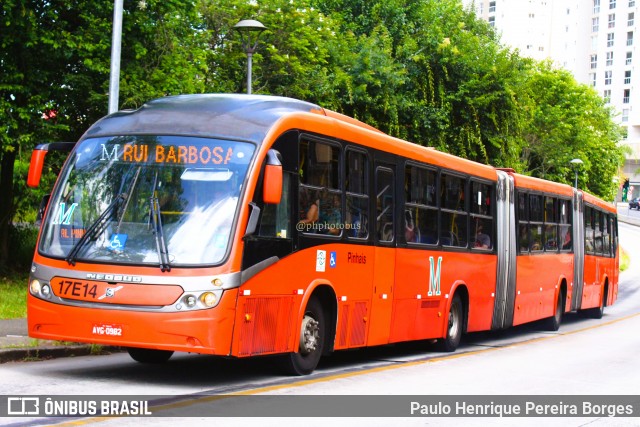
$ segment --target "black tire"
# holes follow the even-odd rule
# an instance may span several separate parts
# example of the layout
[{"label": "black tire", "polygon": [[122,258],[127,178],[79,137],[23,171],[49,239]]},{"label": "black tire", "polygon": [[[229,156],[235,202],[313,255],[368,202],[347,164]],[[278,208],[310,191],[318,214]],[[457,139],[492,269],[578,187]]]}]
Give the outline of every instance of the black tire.
[{"label": "black tire", "polygon": [[464,326],[464,308],[459,294],[456,294],[453,298],[448,316],[446,337],[438,340],[438,350],[446,352],[453,352],[456,350],[460,343]]},{"label": "black tire", "polygon": [[127,350],[132,359],[140,363],[153,364],[159,364],[168,361],[174,352],[166,350],[160,350],[141,348],[127,348]]},{"label": "black tire", "polygon": [[558,331],[562,320],[564,308],[563,299],[563,293],[559,291],[558,295],[554,315],[546,319],[545,318],[546,324],[546,329],[550,331]]},{"label": "black tire", "polygon": [[604,309],[606,305],[607,292],[608,291],[604,290],[603,295],[600,302],[600,306],[598,307],[586,310],[586,314],[590,317],[596,319],[600,319],[603,317],[604,313]]},{"label": "black tire", "polygon": [[320,302],[317,298],[312,297],[307,305],[303,319],[300,326],[299,347],[297,352],[288,354],[283,357],[284,367],[285,371],[289,374],[298,376],[311,374],[317,366],[324,350],[326,325],[325,320],[325,314]]}]

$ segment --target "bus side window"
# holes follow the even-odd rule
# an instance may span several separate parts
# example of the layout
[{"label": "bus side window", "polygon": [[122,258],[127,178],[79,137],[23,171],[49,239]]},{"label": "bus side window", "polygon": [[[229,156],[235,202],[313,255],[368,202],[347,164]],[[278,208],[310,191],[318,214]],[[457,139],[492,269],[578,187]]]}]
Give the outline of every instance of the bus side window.
[{"label": "bus side window", "polygon": [[379,168],[376,173],[376,182],[377,186],[376,191],[377,197],[376,204],[377,208],[376,213],[376,228],[378,241],[383,242],[391,242],[394,238],[394,199],[393,172],[385,168]]},{"label": "bus side window", "polygon": [[346,150],[346,158],[347,166],[345,169],[346,181],[345,179],[346,201],[346,219],[345,224],[347,236],[352,238],[365,239],[368,237],[369,199],[369,181],[368,177],[369,165],[366,153],[349,148]]},{"label": "bus side window", "polygon": [[279,204],[265,204],[262,209],[259,232],[258,234],[263,237],[291,238],[291,230],[290,205],[292,198],[290,185],[291,181],[291,173],[286,171],[283,175],[283,183],[282,196]]}]

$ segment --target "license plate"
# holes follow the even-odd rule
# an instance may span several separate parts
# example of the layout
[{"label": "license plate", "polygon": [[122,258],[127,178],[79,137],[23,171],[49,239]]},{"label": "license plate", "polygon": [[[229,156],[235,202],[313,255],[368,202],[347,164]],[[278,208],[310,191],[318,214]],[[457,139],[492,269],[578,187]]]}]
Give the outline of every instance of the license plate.
[{"label": "license plate", "polygon": [[54,294],[62,298],[89,301],[101,299],[100,297],[106,293],[106,288],[110,285],[103,282],[96,282],[74,279],[55,277],[51,282],[52,287]]},{"label": "license plate", "polygon": [[123,329],[122,325],[114,324],[94,324],[92,330],[92,334],[96,335],[105,336],[122,336]]}]

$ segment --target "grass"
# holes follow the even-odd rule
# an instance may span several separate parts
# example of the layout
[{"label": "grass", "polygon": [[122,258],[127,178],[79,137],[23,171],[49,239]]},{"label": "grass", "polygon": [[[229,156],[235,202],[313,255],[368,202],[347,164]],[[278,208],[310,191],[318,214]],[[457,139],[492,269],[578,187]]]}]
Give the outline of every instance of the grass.
[{"label": "grass", "polygon": [[28,273],[10,273],[6,275],[0,275],[0,319],[24,318],[27,314],[26,300],[27,298],[27,291]]}]

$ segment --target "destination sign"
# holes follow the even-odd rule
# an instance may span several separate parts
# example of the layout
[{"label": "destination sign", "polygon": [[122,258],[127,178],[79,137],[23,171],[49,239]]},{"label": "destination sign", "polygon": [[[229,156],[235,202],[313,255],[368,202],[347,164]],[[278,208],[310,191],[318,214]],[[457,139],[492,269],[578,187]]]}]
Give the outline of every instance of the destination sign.
[{"label": "destination sign", "polygon": [[[190,165],[226,165],[233,162],[234,151],[232,146],[225,147],[218,145],[160,145],[138,144],[112,144],[114,145],[101,144],[102,148],[101,161],[117,161],[131,163],[181,164]],[[239,159],[244,158],[244,153],[240,152],[235,156]]]}]

